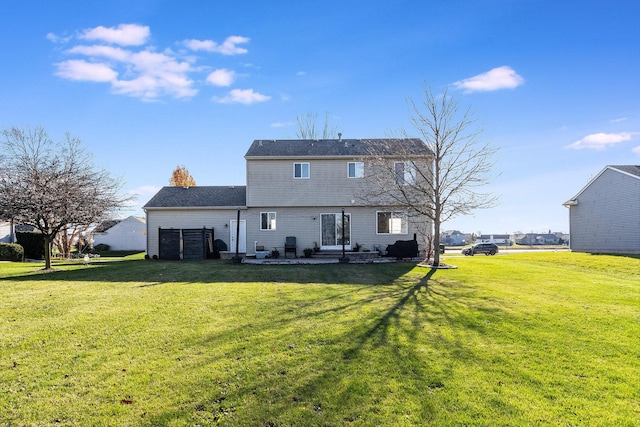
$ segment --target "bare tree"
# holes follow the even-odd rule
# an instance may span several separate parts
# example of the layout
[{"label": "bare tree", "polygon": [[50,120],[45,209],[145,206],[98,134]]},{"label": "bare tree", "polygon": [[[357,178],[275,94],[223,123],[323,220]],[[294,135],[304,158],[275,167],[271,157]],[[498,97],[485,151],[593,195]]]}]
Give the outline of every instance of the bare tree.
[{"label": "bare tree", "polygon": [[196,186],[195,179],[191,176],[189,172],[184,165],[180,166],[177,166],[175,170],[174,170],[170,179],[170,186],[176,186],[187,187]]},{"label": "bare tree", "polygon": [[302,116],[296,116],[297,131],[296,134],[299,139],[307,140],[308,139],[334,139],[338,137],[338,131],[337,127],[329,125],[329,113],[326,111],[324,123],[321,130],[319,126],[318,127],[317,113],[308,113]]},{"label": "bare tree", "polygon": [[[482,133],[470,109],[460,110],[457,98],[446,89],[442,94],[434,95],[431,88],[425,87],[423,100],[419,104],[409,97],[408,103],[412,111],[410,122],[414,133],[418,134],[433,154],[432,163],[418,159],[399,145],[394,151],[398,159],[393,161],[380,157],[374,158],[370,176],[376,188],[369,196],[406,208],[411,217],[427,217],[432,225],[432,238],[425,243],[433,246],[433,266],[440,264],[440,230],[443,223],[459,215],[466,215],[477,209],[492,207],[496,205],[498,197],[488,192],[480,191],[483,186],[489,183],[493,173],[494,159],[497,149],[482,141]],[[410,133],[402,129],[402,134],[406,137]]]},{"label": "bare tree", "polygon": [[54,142],[42,127],[20,129],[14,128],[2,130],[0,161],[0,219],[11,220],[17,224],[31,225],[43,234],[45,243],[45,269],[51,269],[51,249],[52,243],[58,233],[69,228],[96,223],[125,205],[132,197],[118,195],[123,183],[118,179],[113,179],[106,170],[96,168],[93,164],[91,155],[84,151],[78,138],[73,137],[68,133],[62,142]]},{"label": "bare tree", "polygon": [[53,244],[60,254],[66,258],[70,258],[73,245],[81,241],[84,234],[90,227],[90,225],[83,225],[77,224],[73,226],[68,226],[61,229],[53,240]]}]

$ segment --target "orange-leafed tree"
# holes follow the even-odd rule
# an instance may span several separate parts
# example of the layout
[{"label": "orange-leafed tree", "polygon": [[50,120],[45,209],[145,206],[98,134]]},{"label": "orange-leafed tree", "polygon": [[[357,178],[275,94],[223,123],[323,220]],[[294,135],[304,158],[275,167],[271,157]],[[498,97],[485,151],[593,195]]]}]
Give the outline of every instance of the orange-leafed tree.
[{"label": "orange-leafed tree", "polygon": [[173,186],[191,187],[197,185],[194,179],[184,165],[181,166],[177,166],[173,172],[170,181],[170,185]]}]

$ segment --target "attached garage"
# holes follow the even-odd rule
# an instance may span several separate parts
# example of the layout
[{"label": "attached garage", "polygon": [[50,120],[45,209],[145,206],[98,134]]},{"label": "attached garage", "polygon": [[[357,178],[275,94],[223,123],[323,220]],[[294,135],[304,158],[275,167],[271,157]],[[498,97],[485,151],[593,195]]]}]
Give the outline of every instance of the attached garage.
[{"label": "attached garage", "polygon": [[147,257],[168,260],[192,260],[205,259],[214,257],[220,244],[231,247],[233,230],[232,222],[236,220],[240,210],[246,210],[246,186],[222,187],[208,187],[163,187],[144,207],[147,217]]}]

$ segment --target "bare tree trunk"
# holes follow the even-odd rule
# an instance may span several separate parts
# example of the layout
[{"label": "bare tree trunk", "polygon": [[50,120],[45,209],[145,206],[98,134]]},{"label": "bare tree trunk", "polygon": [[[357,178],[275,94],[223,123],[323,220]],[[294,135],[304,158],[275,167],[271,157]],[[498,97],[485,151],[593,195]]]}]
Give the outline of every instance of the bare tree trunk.
[{"label": "bare tree trunk", "polygon": [[433,235],[433,247],[434,255],[433,266],[440,266],[440,222],[434,222]]},{"label": "bare tree trunk", "polygon": [[45,270],[50,270],[51,268],[51,250],[52,240],[50,236],[46,234],[44,236],[44,242],[45,264]]},{"label": "bare tree trunk", "polygon": [[54,142],[42,127],[24,130],[13,128],[0,131],[0,219],[10,219],[16,223],[33,226],[45,236],[45,262],[47,270],[51,268],[51,246],[57,234],[71,226],[77,227],[95,224],[125,205],[132,197],[118,194],[124,183],[119,179],[111,177],[108,171],[96,167],[93,163],[91,155],[82,148],[80,140],[67,134],[61,142]]},{"label": "bare tree trunk", "polygon": [[[430,88],[425,88],[423,101],[419,104],[410,99],[409,104],[414,113],[410,119],[414,132],[421,137],[416,139],[405,130],[400,131],[404,138],[390,139],[388,151],[394,157],[377,156],[371,157],[368,177],[374,188],[365,197],[372,205],[380,205],[379,200],[387,201],[386,205],[394,205],[405,209],[414,217],[424,217],[431,221],[433,235],[431,240],[433,253],[433,266],[440,265],[440,236],[443,223],[457,216],[469,214],[473,210],[495,206],[498,197],[480,191],[493,175],[494,155],[498,150],[481,141],[481,129],[476,128],[476,121],[469,109],[459,110],[457,99],[446,90],[441,94],[434,94]],[[431,152],[427,160],[416,155],[415,146],[400,143],[408,140],[418,141]]]}]

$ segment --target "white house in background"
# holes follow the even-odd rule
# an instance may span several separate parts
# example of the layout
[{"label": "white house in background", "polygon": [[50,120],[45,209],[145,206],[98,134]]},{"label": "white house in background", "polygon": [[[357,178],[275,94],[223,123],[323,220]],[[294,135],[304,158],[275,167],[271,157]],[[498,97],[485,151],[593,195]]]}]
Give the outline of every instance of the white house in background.
[{"label": "white house in background", "polygon": [[488,235],[483,234],[476,238],[476,243],[494,243],[500,245],[510,245],[514,244],[509,234],[486,234]]},{"label": "white house in background", "polygon": [[640,165],[608,165],[601,171],[581,190],[573,197],[562,205],[569,208],[570,232],[570,250],[578,252],[624,254],[640,254]]},{"label": "white house in background", "polygon": [[[366,176],[371,173],[374,159],[385,158],[396,173],[388,178],[404,185],[416,177],[415,164],[430,166],[434,155],[419,138],[392,139],[338,139],[326,140],[255,140],[245,155],[247,186],[219,187],[163,187],[144,207],[147,217],[147,256],[172,259],[202,258],[210,252],[214,241],[222,240],[231,252],[237,250],[244,255],[257,255],[258,251],[276,249],[286,257],[285,239],[295,237],[295,252],[299,257],[305,248],[323,250],[356,249],[372,251],[381,250],[398,240],[417,240],[419,250],[423,250],[430,225],[425,218],[415,219],[402,207],[376,205],[366,200],[365,196],[373,184]],[[396,153],[405,153],[403,158]]]},{"label": "white house in background", "polygon": [[99,244],[105,244],[109,246],[110,250],[121,251],[144,251],[146,248],[146,222],[145,218],[130,216],[128,218],[121,220],[106,221],[96,227],[92,233],[94,247]]},{"label": "white house in background", "polygon": [[14,228],[10,222],[0,222],[0,243],[13,243],[15,240],[15,233]]}]

